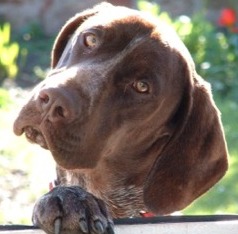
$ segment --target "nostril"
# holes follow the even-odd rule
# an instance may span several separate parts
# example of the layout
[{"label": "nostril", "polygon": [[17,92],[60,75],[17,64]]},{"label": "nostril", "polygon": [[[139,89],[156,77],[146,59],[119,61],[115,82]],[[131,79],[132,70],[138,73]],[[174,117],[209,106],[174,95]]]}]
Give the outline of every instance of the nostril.
[{"label": "nostril", "polygon": [[59,106],[59,103],[55,102],[57,103],[53,103],[50,109],[48,117],[51,122],[66,121],[70,121],[71,118],[69,110],[65,107],[67,106],[62,103]]},{"label": "nostril", "polygon": [[65,117],[65,112],[63,108],[64,107],[59,106],[56,106],[55,109],[55,115],[63,118]]},{"label": "nostril", "polygon": [[53,123],[57,123],[61,122],[67,123],[71,121],[75,118],[75,109],[76,103],[74,100],[74,96],[69,92],[65,89],[59,88],[48,88],[46,89],[41,90],[38,94],[37,102],[36,102],[38,110],[40,111],[43,117]]},{"label": "nostril", "polygon": [[39,97],[39,98],[41,102],[42,103],[47,104],[48,103],[50,99],[48,94],[45,92],[40,92]]}]

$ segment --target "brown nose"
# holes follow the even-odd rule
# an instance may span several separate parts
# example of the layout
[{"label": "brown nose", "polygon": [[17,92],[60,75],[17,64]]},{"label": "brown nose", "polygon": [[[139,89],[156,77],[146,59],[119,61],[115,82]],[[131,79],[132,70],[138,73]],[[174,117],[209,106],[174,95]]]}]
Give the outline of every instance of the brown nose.
[{"label": "brown nose", "polygon": [[68,91],[63,88],[56,87],[58,88],[48,88],[42,89],[39,93],[37,100],[39,111],[43,112],[43,116],[46,116],[52,123],[57,122],[62,122],[66,123],[70,122],[76,118],[77,108],[77,106],[74,95]]}]

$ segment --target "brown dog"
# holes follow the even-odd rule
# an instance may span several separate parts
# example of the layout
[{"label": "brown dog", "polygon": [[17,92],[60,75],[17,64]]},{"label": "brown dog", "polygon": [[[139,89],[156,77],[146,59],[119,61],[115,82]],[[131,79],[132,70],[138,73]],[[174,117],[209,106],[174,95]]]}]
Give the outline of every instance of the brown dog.
[{"label": "brown dog", "polygon": [[79,14],[67,22],[60,32],[55,42],[52,54],[52,68],[46,79],[36,87],[30,100],[22,109],[14,125],[14,130],[17,135],[24,133],[28,139],[51,151],[58,166],[58,186],[39,200],[34,208],[33,221],[48,233],[54,233],[54,228],[61,229],[61,233],[112,233],[112,217],[138,216],[140,211],[144,210],[163,215],[183,209],[217,182],[224,174],[227,168],[227,151],[219,113],[213,101],[208,84],[197,75],[193,62],[186,48],[171,28],[143,13],[123,7],[116,7],[107,4],[103,4]]}]

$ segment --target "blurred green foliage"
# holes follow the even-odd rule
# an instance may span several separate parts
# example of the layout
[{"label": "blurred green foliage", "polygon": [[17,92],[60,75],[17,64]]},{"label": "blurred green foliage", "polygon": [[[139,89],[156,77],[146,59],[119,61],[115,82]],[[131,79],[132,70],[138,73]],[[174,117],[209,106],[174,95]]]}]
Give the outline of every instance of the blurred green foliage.
[{"label": "blurred green foliage", "polygon": [[50,58],[51,58],[50,54],[55,36],[47,36],[44,32],[42,28],[39,23],[35,22],[31,22],[31,23],[22,28],[20,32],[15,36],[16,40],[20,43],[22,49],[22,53],[20,55],[19,64],[21,76],[19,79],[23,79],[29,82],[29,86],[30,85],[34,84],[45,78],[46,72],[50,65]]},{"label": "blurred green foliage", "polygon": [[186,16],[181,16],[175,19],[172,19],[167,12],[161,12],[159,5],[154,3],[143,0],[138,0],[138,9],[149,12],[148,11],[160,19],[166,22],[174,27],[180,37],[186,45],[192,56],[196,65],[197,72],[205,79],[211,83],[214,91],[218,94],[224,97],[229,97],[238,101],[238,34],[233,33],[226,29],[219,30],[219,28],[211,24],[205,17],[203,13],[199,13],[190,18]]},{"label": "blurred green foliage", "polygon": [[6,89],[0,88],[0,109],[5,109],[9,107],[9,106],[12,102],[12,100],[9,93]]},{"label": "blurred green foliage", "polygon": [[195,62],[198,73],[212,84],[214,91],[224,97],[229,97],[238,100],[238,34],[231,33],[227,31],[222,31],[215,27],[210,23],[201,15],[196,15],[188,22],[186,27],[192,28],[191,30],[186,36],[181,36],[184,42],[188,48]]},{"label": "blurred green foliage", "polygon": [[0,84],[7,78],[13,78],[17,75],[18,69],[17,63],[16,63],[19,52],[19,47],[18,43],[15,42],[11,42],[11,28],[9,23],[4,23],[0,28]]}]

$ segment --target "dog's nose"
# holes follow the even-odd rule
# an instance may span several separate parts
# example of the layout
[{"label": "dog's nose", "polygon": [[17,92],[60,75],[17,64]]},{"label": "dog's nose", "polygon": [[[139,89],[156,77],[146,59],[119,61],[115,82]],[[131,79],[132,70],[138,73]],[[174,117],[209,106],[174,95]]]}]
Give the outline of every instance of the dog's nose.
[{"label": "dog's nose", "polygon": [[63,88],[58,87],[56,88],[47,88],[40,90],[38,95],[37,100],[39,111],[41,111],[44,117],[45,117],[53,123],[56,122],[62,122],[66,123],[70,122],[75,119],[76,115],[76,111],[77,107],[73,93],[70,92]]}]

